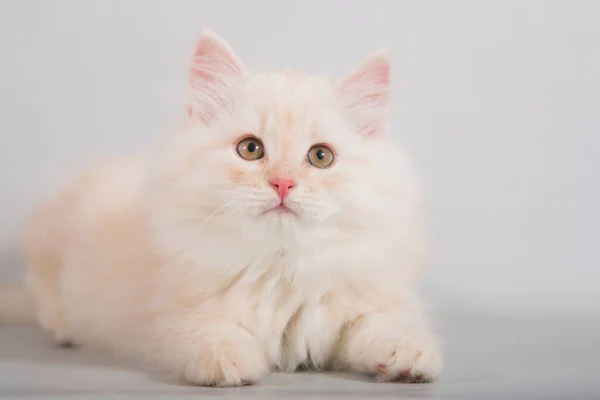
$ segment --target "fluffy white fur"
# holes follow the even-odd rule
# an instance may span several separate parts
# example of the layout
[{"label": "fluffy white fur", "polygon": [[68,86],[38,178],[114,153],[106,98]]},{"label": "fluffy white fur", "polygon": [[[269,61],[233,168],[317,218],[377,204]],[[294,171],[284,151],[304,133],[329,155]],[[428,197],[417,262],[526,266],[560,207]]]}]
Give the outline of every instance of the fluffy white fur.
[{"label": "fluffy white fur", "polygon": [[[57,199],[42,206],[30,221],[24,239],[24,251],[29,264],[27,281],[39,323],[59,340],[98,345],[129,356],[143,356],[196,385],[234,386],[258,381],[270,370],[293,371],[299,367],[355,371],[374,375],[380,380],[433,380],[442,369],[438,343],[426,324],[416,292],[416,280],[427,257],[415,178],[405,153],[384,136],[390,64],[385,53],[376,53],[353,72],[336,82],[292,72],[250,74],[220,37],[208,31],[200,37],[192,68],[189,115],[161,146],[154,160],[124,159],[100,163],[63,191]],[[279,177],[296,180],[286,204],[296,215],[264,212],[280,202],[268,180]],[[316,169],[305,160],[308,148],[322,142],[335,150],[335,163],[328,169]],[[249,134],[263,141],[266,157],[256,161],[243,160],[235,151],[238,141]]]}]

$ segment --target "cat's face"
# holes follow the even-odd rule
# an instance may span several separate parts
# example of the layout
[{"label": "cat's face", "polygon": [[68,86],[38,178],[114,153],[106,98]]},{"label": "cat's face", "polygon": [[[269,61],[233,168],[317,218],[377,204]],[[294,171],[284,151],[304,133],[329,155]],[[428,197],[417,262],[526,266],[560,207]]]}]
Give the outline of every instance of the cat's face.
[{"label": "cat's face", "polygon": [[376,54],[349,76],[337,82],[290,72],[249,75],[224,42],[212,34],[206,34],[200,40],[192,73],[192,98],[189,108],[189,119],[181,130],[176,133],[168,148],[166,179],[176,213],[182,218],[196,221],[204,229],[241,225],[254,227],[280,227],[292,229],[330,224],[349,225],[362,219],[377,219],[394,207],[392,195],[395,165],[401,156],[382,135],[389,77],[389,65],[385,54]]}]

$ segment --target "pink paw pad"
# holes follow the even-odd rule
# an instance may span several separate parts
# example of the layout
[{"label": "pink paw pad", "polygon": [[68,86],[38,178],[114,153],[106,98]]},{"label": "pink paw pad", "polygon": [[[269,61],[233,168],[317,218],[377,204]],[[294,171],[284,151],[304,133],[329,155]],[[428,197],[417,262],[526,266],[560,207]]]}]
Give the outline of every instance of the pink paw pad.
[{"label": "pink paw pad", "polygon": [[379,382],[389,381],[390,379],[389,375],[387,374],[388,370],[388,369],[387,365],[383,364],[378,364],[378,368],[379,372],[375,375],[375,379]]}]

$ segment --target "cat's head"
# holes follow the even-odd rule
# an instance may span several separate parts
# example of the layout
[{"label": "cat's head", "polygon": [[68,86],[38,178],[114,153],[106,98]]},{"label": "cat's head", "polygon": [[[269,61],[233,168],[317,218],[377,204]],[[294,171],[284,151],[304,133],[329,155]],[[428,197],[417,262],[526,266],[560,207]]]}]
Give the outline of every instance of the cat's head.
[{"label": "cat's head", "polygon": [[310,229],[326,226],[360,226],[366,223],[385,222],[405,208],[401,202],[411,202],[413,185],[404,154],[385,138],[385,124],[390,76],[390,63],[385,52],[374,53],[357,68],[341,79],[332,81],[295,72],[249,73],[227,44],[212,32],[205,32],[199,40],[191,67],[190,96],[186,121],[167,143],[161,169],[161,204],[170,209],[171,217],[190,222],[190,230],[215,230],[243,225],[252,231]]}]

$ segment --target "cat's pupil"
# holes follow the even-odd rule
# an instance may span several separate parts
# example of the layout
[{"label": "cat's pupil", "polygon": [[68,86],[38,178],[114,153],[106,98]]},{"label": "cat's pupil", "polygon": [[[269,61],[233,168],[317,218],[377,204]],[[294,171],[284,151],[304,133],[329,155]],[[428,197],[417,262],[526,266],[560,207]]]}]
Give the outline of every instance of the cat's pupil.
[{"label": "cat's pupil", "polygon": [[316,156],[319,160],[323,160],[325,157],[325,152],[322,150],[318,150],[317,149]]},{"label": "cat's pupil", "polygon": [[255,142],[251,142],[247,145],[247,149],[249,153],[252,153],[256,151],[258,146],[257,145]]}]

